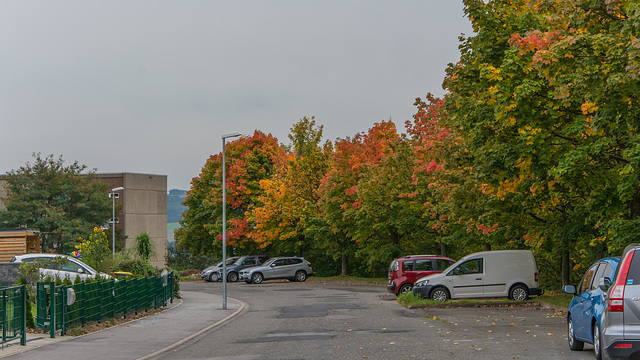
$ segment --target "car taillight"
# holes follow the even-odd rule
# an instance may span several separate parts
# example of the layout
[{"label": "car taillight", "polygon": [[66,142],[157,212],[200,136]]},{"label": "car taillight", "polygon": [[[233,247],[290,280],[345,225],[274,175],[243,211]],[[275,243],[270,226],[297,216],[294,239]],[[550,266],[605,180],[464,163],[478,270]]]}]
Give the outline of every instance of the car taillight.
[{"label": "car taillight", "polygon": [[309,265],[307,266],[311,268],[312,266],[310,263],[306,264]]},{"label": "car taillight", "polygon": [[624,311],[624,298],[625,286],[630,266],[635,250],[633,250],[628,252],[624,260],[615,284],[610,293],[609,298],[608,310],[612,312],[620,312]]},{"label": "car taillight", "polygon": [[538,272],[534,273],[534,278],[536,283],[540,282],[539,281],[538,273],[536,273]]}]

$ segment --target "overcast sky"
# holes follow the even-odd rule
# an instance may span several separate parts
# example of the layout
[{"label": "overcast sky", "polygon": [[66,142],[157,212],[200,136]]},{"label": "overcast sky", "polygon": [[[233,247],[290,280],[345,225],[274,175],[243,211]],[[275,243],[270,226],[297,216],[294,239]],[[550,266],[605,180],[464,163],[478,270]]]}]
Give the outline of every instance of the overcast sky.
[{"label": "overcast sky", "polygon": [[344,138],[369,129],[376,122],[392,119],[400,131],[415,112],[413,101],[429,92],[441,96],[446,65],[459,60],[458,35],[472,35],[470,21],[464,17],[462,0],[376,1],[327,0],[217,1],[180,0],[96,1],[54,1],[6,0],[0,2],[0,175],[32,161],[31,153],[62,155],[68,165],[76,161],[100,172],[132,172],[168,175],[168,189],[190,189],[190,180],[198,175],[209,154],[222,152],[221,134],[237,131],[251,135],[256,129],[272,134],[286,145],[290,127],[304,116],[315,116],[317,124],[324,125],[324,139]]}]

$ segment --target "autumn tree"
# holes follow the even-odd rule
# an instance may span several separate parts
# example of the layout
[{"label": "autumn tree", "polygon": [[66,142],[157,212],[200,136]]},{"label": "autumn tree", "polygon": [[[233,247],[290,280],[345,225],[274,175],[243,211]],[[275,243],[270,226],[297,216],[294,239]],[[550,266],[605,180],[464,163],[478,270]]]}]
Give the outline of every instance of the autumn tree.
[{"label": "autumn tree", "polygon": [[273,244],[273,249],[280,253],[291,253],[302,256],[316,245],[313,240],[315,232],[311,233],[312,229],[316,229],[319,219],[319,190],[320,181],[325,175],[328,170],[331,145],[328,141],[322,147],[322,126],[317,126],[314,118],[305,118],[294,124],[289,135],[290,144],[286,148],[287,155],[278,159],[275,173],[270,177],[260,181],[262,194],[259,198],[260,206],[256,206],[248,215],[255,224],[255,230],[251,232],[253,239],[263,248]]},{"label": "autumn tree", "polygon": [[360,240],[357,228],[357,214],[362,204],[358,192],[358,184],[364,175],[367,167],[378,163],[384,158],[392,154],[394,144],[399,138],[394,124],[390,120],[375,124],[367,133],[360,133],[352,138],[338,140],[335,145],[331,168],[321,183],[321,203],[323,215],[332,234],[324,245],[328,250],[341,258],[343,275],[347,274],[347,259],[355,256],[358,249]]},{"label": "autumn tree", "polygon": [[[260,181],[272,177],[278,158],[282,157],[283,151],[276,138],[256,130],[252,136],[244,136],[227,144],[226,151],[227,173],[226,178],[227,200],[227,244],[242,252],[252,252],[258,249],[258,245],[249,236],[253,226],[244,215],[254,207],[261,205],[259,201],[261,194]],[[199,177],[192,180],[192,186],[186,197],[184,204],[189,207],[180,223],[182,227],[175,231],[179,246],[183,246],[194,255],[221,252],[222,226],[222,177],[221,168],[222,154],[216,154],[208,159]]]},{"label": "autumn tree", "polygon": [[87,167],[76,162],[65,167],[63,158],[54,159],[53,154],[43,158],[40,154],[33,154],[34,161],[7,173],[5,177],[8,194],[4,201],[7,211],[0,211],[0,228],[25,227],[40,230],[42,237],[42,252],[70,253],[80,238],[88,238],[95,226],[105,225],[111,216],[112,204],[107,195],[109,184],[94,180],[93,171],[83,174]]},{"label": "autumn tree", "polygon": [[493,196],[493,208],[511,212],[514,219],[526,215],[522,236],[529,246],[562,258],[563,282],[569,282],[570,257],[588,256],[581,250],[592,245],[595,254],[617,249],[636,238],[628,230],[637,225],[638,194],[637,98],[637,77],[632,70],[637,63],[634,39],[637,34],[637,5],[606,1],[470,1],[465,1],[465,10],[472,22],[476,35],[462,40],[460,63],[449,66],[445,86],[451,93],[447,99],[451,129],[457,129],[464,138],[475,181],[484,185],[483,193]]}]

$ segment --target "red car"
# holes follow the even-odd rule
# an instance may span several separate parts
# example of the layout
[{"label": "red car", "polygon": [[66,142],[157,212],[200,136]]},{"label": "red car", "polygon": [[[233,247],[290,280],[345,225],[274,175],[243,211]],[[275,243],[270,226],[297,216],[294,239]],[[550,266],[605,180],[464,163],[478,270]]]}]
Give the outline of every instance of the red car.
[{"label": "red car", "polygon": [[388,277],[387,290],[395,295],[411,292],[414,284],[416,280],[422,277],[441,272],[455,262],[447,257],[432,255],[412,255],[397,259],[392,262],[388,271]]}]

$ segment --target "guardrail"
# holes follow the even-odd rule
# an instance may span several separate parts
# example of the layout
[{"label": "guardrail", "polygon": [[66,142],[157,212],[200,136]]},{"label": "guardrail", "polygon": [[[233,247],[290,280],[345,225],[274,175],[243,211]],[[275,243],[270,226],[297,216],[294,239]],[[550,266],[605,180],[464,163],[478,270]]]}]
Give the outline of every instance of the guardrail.
[{"label": "guardrail", "polygon": [[2,328],[2,336],[0,343],[3,345],[8,342],[19,338],[22,346],[26,346],[26,289],[24,285],[12,287],[0,288],[0,325]]},{"label": "guardrail", "polygon": [[37,282],[37,302],[36,328],[49,328],[50,338],[55,338],[56,331],[60,331],[61,335],[65,335],[68,327],[75,324],[84,325],[88,322],[98,322],[108,318],[119,316],[126,318],[128,314],[166,306],[168,301],[173,302],[174,295],[173,288],[174,276],[172,272],[164,276],[156,277],[135,278],[127,280],[84,283],[55,286],[54,282],[47,283],[43,282]]}]

